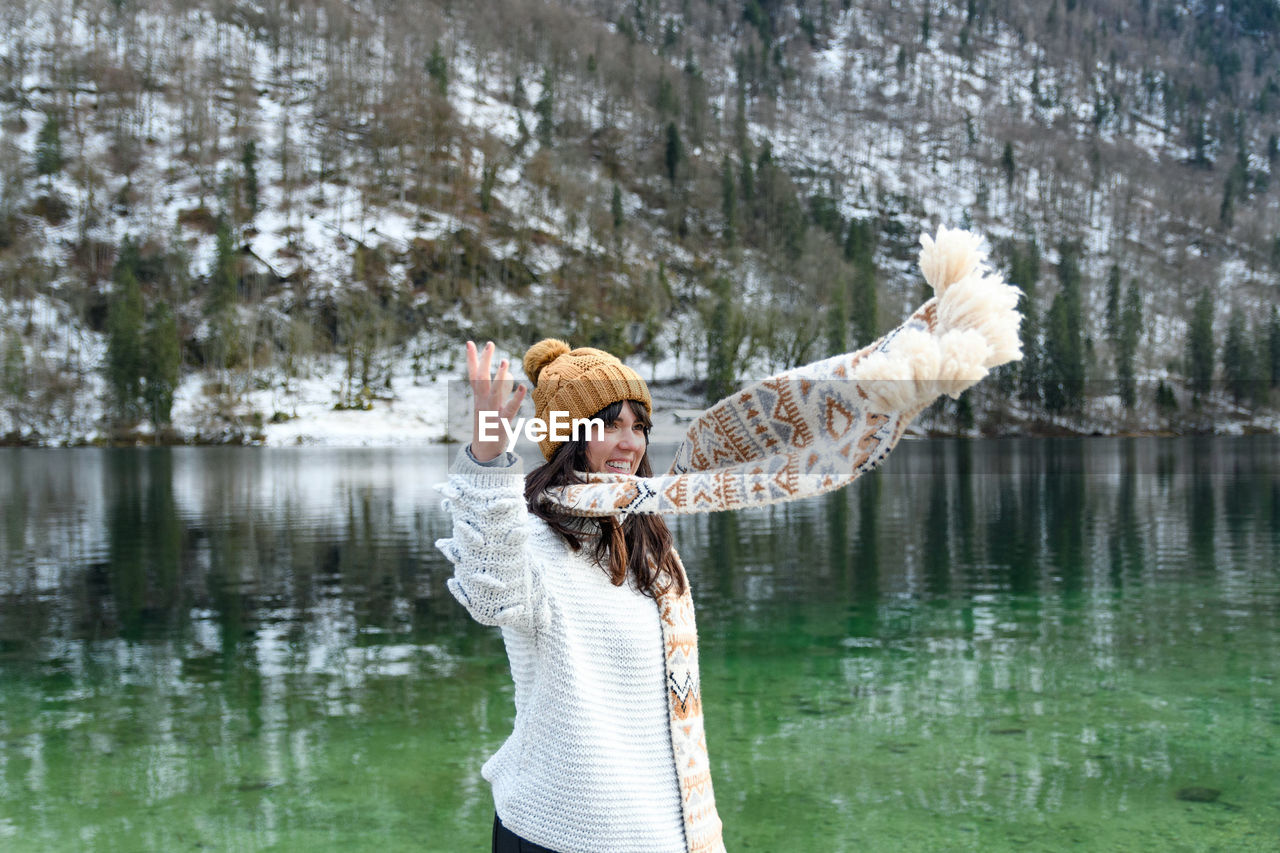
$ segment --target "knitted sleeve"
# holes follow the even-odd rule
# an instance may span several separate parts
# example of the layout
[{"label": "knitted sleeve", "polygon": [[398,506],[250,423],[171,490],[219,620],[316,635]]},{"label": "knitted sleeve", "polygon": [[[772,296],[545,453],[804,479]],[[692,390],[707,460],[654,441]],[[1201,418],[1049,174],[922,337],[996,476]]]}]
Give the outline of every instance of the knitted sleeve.
[{"label": "knitted sleeve", "polygon": [[550,613],[536,562],[531,558],[528,545],[528,516],[523,493],[523,463],[515,456],[505,465],[483,465],[474,461],[464,446],[451,468],[448,482],[438,488],[445,497],[443,508],[453,516],[453,537],[436,541],[435,546],[454,564],[454,576],[446,582],[449,590],[476,620],[482,624],[513,628],[534,632],[546,623]]}]

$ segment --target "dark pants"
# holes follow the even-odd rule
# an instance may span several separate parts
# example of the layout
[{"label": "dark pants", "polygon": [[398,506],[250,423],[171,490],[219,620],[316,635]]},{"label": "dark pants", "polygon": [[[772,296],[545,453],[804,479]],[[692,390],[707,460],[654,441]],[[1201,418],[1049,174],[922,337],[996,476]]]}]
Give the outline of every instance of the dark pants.
[{"label": "dark pants", "polygon": [[492,853],[554,853],[554,851],[523,839],[513,833],[503,825],[496,813],[495,814],[492,837]]}]

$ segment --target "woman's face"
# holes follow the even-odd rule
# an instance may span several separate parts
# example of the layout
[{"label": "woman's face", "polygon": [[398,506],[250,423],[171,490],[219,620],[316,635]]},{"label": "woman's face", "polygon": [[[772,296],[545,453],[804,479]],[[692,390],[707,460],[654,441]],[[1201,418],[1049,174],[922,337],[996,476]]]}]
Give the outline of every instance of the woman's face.
[{"label": "woman's face", "polygon": [[586,445],[586,455],[589,472],[635,474],[647,446],[645,427],[632,410],[632,405],[628,402],[623,405],[614,423],[606,423],[603,439],[590,439]]}]

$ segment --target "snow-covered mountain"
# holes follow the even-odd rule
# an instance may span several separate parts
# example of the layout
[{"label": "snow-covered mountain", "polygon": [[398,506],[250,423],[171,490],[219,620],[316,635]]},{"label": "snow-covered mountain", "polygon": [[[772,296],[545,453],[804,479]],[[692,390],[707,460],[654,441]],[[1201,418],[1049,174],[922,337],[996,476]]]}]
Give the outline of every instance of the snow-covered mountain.
[{"label": "snow-covered mountain", "polygon": [[[645,376],[703,380],[713,358],[730,358],[735,375],[747,378],[853,346],[890,327],[922,300],[924,286],[913,266],[915,238],[938,224],[970,226],[986,235],[999,262],[1036,257],[1020,276],[1052,359],[1050,309],[1072,264],[1080,269],[1077,335],[1089,393],[1083,408],[1055,414],[1016,393],[1017,379],[988,382],[963,410],[941,409],[926,423],[936,428],[1015,429],[1031,421],[1075,430],[1160,429],[1180,420],[1151,401],[1163,381],[1182,413],[1190,408],[1186,363],[1192,303],[1210,292],[1216,354],[1234,321],[1260,388],[1273,377],[1280,227],[1274,172],[1280,91],[1275,63],[1280,11],[1274,0],[1250,0],[1222,8],[1182,3],[859,2],[750,0],[489,0],[483,3],[302,0],[6,0],[0,42],[0,436],[36,444],[136,438],[154,431],[139,393],[159,379],[121,380],[122,267],[129,267],[143,302],[135,335],[154,336],[161,303],[175,316],[181,363],[167,439],[364,444],[442,439],[462,340],[493,337],[509,354],[550,333],[627,354]],[[1118,296],[1133,281],[1141,299],[1135,350],[1138,404],[1126,410],[1115,395]],[[1258,393],[1236,405],[1214,392],[1220,428],[1276,428]],[[710,328],[730,341],[709,348]]]}]

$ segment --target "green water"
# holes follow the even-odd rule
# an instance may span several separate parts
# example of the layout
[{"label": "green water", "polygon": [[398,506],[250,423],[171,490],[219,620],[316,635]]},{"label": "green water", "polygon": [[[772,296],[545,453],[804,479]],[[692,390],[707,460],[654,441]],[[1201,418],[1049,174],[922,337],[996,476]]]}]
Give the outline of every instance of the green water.
[{"label": "green water", "polygon": [[[698,602],[706,717],[719,807],[730,850],[793,851],[882,850],[1280,850],[1280,441],[1253,439],[907,442],[880,472],[835,495],[766,510],[679,519],[673,523]],[[0,850],[397,850],[486,850],[493,802],[478,769],[512,725],[511,688],[499,635],[472,622],[444,589],[449,568],[430,543],[450,530],[430,485],[443,477],[448,450],[0,450]]]}]

